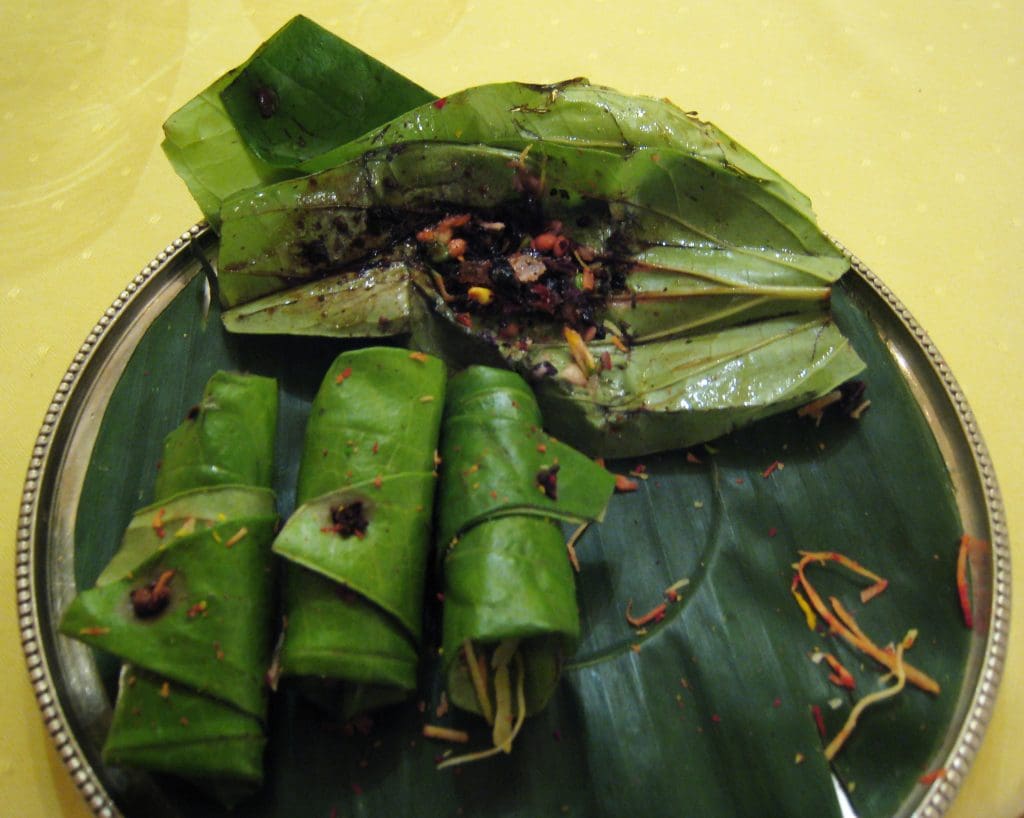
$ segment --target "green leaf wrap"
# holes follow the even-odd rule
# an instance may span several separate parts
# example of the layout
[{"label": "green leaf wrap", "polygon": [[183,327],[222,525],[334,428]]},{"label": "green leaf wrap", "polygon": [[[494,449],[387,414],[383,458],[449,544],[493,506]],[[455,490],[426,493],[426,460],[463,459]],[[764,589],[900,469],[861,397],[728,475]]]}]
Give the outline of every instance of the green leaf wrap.
[{"label": "green leaf wrap", "polygon": [[[571,654],[580,633],[574,581],[559,520],[579,522],[600,519],[614,488],[614,478],[603,467],[542,432],[540,411],[528,385],[517,374],[504,370],[475,366],[451,378],[442,439],[442,474],[438,500],[439,538],[444,578],[443,653],[449,698],[458,707],[480,713],[480,707],[461,655],[465,641],[492,647],[506,639],[521,639],[520,651],[525,663],[527,713],[541,710],[555,689],[564,656]],[[554,485],[545,492],[540,476],[557,466]]]},{"label": "green leaf wrap", "polygon": [[430,93],[302,15],[289,21],[240,66],[227,73],[169,117],[164,126],[163,150],[214,228],[219,227],[222,202],[239,192],[302,174],[300,163],[386,122],[403,111],[432,99]]},{"label": "green leaf wrap", "polygon": [[[415,688],[422,627],[423,593],[436,479],[434,462],[444,402],[447,375],[440,360],[393,348],[368,348],[341,354],[328,370],[311,408],[297,487],[298,507],[274,542],[274,551],[289,561],[283,597],[287,627],[280,655],[281,675],[300,676],[315,698],[347,717],[372,706],[402,698]],[[337,529],[336,511],[357,508],[365,526],[357,533]]]},{"label": "green leaf wrap", "polygon": [[[219,372],[209,380],[202,401],[164,442],[164,469],[156,481],[155,502],[133,515],[119,549],[92,588],[79,594],[63,614],[61,632],[125,659],[113,719],[104,749],[106,762],[182,776],[230,804],[261,784],[267,698],[264,677],[270,658],[273,577],[270,549],[277,521],[276,502],[270,484],[277,415],[277,382],[268,378]],[[164,581],[168,592],[166,603],[154,612],[140,613],[131,594]]]}]

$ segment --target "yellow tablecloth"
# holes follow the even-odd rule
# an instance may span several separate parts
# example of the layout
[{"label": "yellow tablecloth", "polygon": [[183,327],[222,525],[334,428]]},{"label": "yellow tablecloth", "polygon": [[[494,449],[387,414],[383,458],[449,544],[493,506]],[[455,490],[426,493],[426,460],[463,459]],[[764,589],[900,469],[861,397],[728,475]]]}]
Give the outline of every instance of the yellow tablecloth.
[{"label": "yellow tablecloth", "polygon": [[[159,150],[160,126],[166,116],[223,71],[237,64],[292,14],[305,13],[439,94],[482,82],[508,79],[547,82],[580,75],[628,91],[668,97],[718,124],[812,196],[822,225],[880,274],[929,332],[962,384],[991,450],[1006,502],[1011,532],[1024,530],[1024,452],[1018,417],[1023,402],[1020,305],[1024,294],[1024,4],[1013,0],[923,4],[813,0],[517,2],[276,2],[149,0],[137,4],[31,0],[0,7],[0,168],[0,413],[4,426],[0,463],[0,655],[8,672],[0,710],[0,802],[3,813],[24,818],[89,815],[50,743],[24,671],[13,599],[15,527],[25,469],[47,406],[67,366],[102,312],[142,266],[200,216]],[[994,720],[952,815],[1008,818],[1024,814],[1024,768],[1018,749],[1024,721],[1024,613],[1018,604],[1011,629],[1013,645]]]}]

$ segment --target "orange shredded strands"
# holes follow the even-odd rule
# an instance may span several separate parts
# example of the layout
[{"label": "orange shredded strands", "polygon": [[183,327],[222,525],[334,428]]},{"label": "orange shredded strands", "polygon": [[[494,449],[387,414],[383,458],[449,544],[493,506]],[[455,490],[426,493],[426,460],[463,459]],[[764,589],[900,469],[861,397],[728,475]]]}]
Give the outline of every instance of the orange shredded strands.
[{"label": "orange shredded strands", "polygon": [[469,743],[469,735],[466,731],[430,724],[425,724],[422,730],[422,734],[425,738],[434,739],[456,743]]},{"label": "orange shredded strands", "polygon": [[895,667],[893,671],[896,676],[896,683],[876,692],[866,695],[857,702],[851,711],[845,724],[828,745],[825,750],[826,759],[831,761],[840,750],[855,728],[861,714],[870,706],[900,693],[903,689],[907,680],[906,669],[902,659],[903,650],[902,645],[895,650]]},{"label": "orange shredded strands", "polygon": [[650,623],[661,621],[666,616],[667,610],[667,603],[664,602],[660,603],[643,615],[639,617],[632,616],[632,600],[629,600],[626,607],[625,618],[630,625],[635,628],[641,628]]},{"label": "orange shredded strands", "polygon": [[422,352],[411,352],[408,357],[411,359],[420,363],[424,363],[428,360],[428,356]]},{"label": "orange shredded strands", "polygon": [[345,380],[351,376],[352,372],[351,367],[347,367],[336,376],[336,384],[342,384]]},{"label": "orange shredded strands", "polygon": [[958,549],[956,572],[956,583],[959,601],[965,624],[968,629],[973,629],[973,613],[968,576],[968,560],[970,549],[982,542],[965,533],[961,538]]},{"label": "orange shredded strands", "polygon": [[638,490],[639,486],[638,482],[620,474],[615,474],[615,491],[620,492],[633,492]]},{"label": "orange shredded strands", "polygon": [[225,548],[231,548],[246,536],[248,533],[247,527],[243,526],[230,538],[224,543]]},{"label": "orange shredded strands", "polygon": [[151,525],[153,529],[159,538],[163,538],[165,535],[164,522],[164,517],[166,513],[166,509],[161,507],[154,515]]},{"label": "orange shredded strands", "polygon": [[861,602],[865,604],[886,590],[889,584],[887,580],[881,580],[871,586],[862,590],[860,593]]},{"label": "orange shredded strands", "polygon": [[855,689],[856,685],[853,677],[850,673],[839,661],[832,653],[824,653],[824,658],[834,672],[829,675],[829,681],[838,686],[851,690]]},{"label": "orange shredded strands", "polygon": [[945,767],[941,767],[919,776],[918,782],[924,785],[929,785],[942,778],[945,777],[947,771]]},{"label": "orange shredded strands", "polygon": [[110,631],[110,627],[102,627],[95,626],[91,627],[86,627],[79,630],[79,634],[85,636],[100,636],[108,634]]},{"label": "orange shredded strands", "polygon": [[775,460],[763,471],[761,476],[766,479],[770,477],[775,471],[780,470],[784,468],[784,464],[778,460]]},{"label": "orange shredded strands", "polygon": [[620,351],[624,353],[628,353],[629,348],[619,335],[611,334],[610,339],[613,345]]},{"label": "orange shredded strands", "polygon": [[851,645],[894,673],[900,668],[907,680],[924,691],[935,694],[940,692],[940,685],[924,672],[902,661],[902,646],[895,652],[881,649],[860,629],[852,615],[834,597],[830,597],[831,609],[826,605],[806,576],[805,568],[812,563],[820,564],[837,563],[861,575],[879,582],[884,581],[881,577],[848,558],[835,552],[801,552],[801,559],[795,566],[799,585],[816,612],[829,626],[832,632],[840,635]]},{"label": "orange shredded strands", "polygon": [[580,538],[590,525],[589,521],[580,525],[569,538],[566,545],[569,559],[576,573],[579,573],[581,569],[575,546]]}]

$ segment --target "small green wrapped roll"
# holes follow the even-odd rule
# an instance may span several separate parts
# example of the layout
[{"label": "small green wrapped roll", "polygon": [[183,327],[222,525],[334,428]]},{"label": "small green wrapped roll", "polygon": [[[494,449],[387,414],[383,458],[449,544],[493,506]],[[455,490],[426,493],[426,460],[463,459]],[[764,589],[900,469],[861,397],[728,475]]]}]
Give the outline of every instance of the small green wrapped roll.
[{"label": "small green wrapped roll", "polygon": [[278,404],[276,381],[265,377],[218,372],[207,383],[202,400],[166,439],[153,504],[137,511],[127,527],[120,547],[93,587],[77,595],[63,616],[60,632],[124,658],[112,723],[103,750],[104,762],[184,777],[229,807],[261,785],[267,699],[265,675],[270,660],[273,583],[271,545],[277,521],[275,496],[270,489]]},{"label": "small green wrapped roll", "polygon": [[451,378],[442,435],[442,465],[438,501],[438,543],[444,578],[443,639],[444,672],[449,700],[457,707],[479,714],[493,725],[494,748],[471,758],[508,750],[522,720],[543,708],[556,688],[564,658],[573,652],[580,632],[573,573],[559,521],[599,521],[614,489],[614,477],[596,462],[545,434],[533,391],[519,375],[505,370],[474,366]]},{"label": "small green wrapped roll", "polygon": [[421,639],[424,584],[431,541],[433,499],[436,483],[435,460],[446,386],[445,368],[438,359],[403,349],[368,348],[341,354],[331,366],[315,398],[307,427],[297,491],[298,507],[274,542],[273,550],[288,561],[284,586],[285,631],[278,662],[281,677],[295,677],[306,694],[342,719],[404,699],[416,688]]}]

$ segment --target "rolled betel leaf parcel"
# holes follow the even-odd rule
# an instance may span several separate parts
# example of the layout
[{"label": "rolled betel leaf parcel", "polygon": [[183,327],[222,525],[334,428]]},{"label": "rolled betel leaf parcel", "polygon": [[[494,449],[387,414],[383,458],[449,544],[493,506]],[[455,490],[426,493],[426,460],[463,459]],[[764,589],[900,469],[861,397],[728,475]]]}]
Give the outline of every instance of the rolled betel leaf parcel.
[{"label": "rolled betel leaf parcel", "polygon": [[541,412],[529,387],[519,374],[475,365],[451,378],[442,433],[441,476],[438,497],[438,555],[443,569],[443,661],[448,699],[454,706],[482,715],[492,726],[493,748],[446,760],[445,766],[508,751],[525,718],[543,709],[557,686],[563,659],[573,652],[580,630],[573,574],[560,521],[587,522],[601,519],[614,487],[614,477],[601,465],[543,432]]},{"label": "rolled betel leaf parcel", "polygon": [[102,751],[105,763],[173,775],[186,779],[229,807],[261,786],[267,700],[265,673],[270,661],[273,581],[271,545],[277,521],[275,496],[270,488],[278,407],[277,382],[261,376],[217,372],[208,381],[201,401],[166,439],[152,504],[134,513],[119,548],[94,585],[74,599],[61,620],[61,632],[123,658],[113,719]]},{"label": "rolled betel leaf parcel", "polygon": [[283,594],[285,629],[276,665],[282,678],[292,677],[308,697],[342,720],[407,698],[416,688],[422,633],[422,611],[436,478],[435,463],[447,376],[441,360],[404,349],[375,347],[342,353],[329,369],[314,400],[308,421],[297,489],[297,508],[275,541],[273,550],[287,561]]}]

